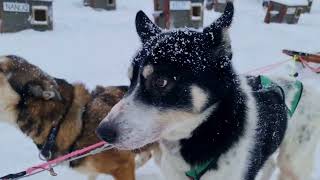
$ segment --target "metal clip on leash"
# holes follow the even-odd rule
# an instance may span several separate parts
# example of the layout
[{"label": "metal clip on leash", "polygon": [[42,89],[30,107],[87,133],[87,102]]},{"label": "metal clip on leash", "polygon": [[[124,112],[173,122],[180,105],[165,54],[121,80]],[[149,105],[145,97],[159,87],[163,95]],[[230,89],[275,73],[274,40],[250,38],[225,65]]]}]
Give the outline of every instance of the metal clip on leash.
[{"label": "metal clip on leash", "polygon": [[[47,158],[41,153],[43,152],[39,152],[39,159],[46,162],[47,160],[52,158],[52,152],[50,151],[48,151],[48,157]],[[49,169],[48,170],[50,175],[52,176],[56,176],[59,174],[56,173],[51,165],[49,165]]]},{"label": "metal clip on leash", "polygon": [[49,167],[51,168],[48,170],[50,175],[53,176],[57,176],[58,175],[50,165]]}]

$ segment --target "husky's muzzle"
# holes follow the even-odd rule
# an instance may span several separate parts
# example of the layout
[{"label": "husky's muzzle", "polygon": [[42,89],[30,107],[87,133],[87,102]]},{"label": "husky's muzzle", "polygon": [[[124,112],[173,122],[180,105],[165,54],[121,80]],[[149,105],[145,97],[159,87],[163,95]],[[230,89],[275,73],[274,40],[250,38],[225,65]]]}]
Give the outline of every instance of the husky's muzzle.
[{"label": "husky's muzzle", "polygon": [[[121,102],[121,100],[119,103],[114,106],[114,107],[108,115],[100,124],[96,130],[96,134],[97,134],[99,138],[111,144],[115,143],[117,141],[119,134],[119,124],[120,120],[119,121],[116,119],[120,119],[121,114],[121,111],[119,111],[120,107],[122,107],[123,106]],[[124,121],[126,120],[122,120],[120,121]]]},{"label": "husky's muzzle", "polygon": [[104,123],[101,123],[96,130],[96,134],[100,137],[99,138],[111,144],[114,143],[117,138],[118,134],[119,133],[115,130],[118,128],[114,127],[111,123],[107,123],[108,122]]},{"label": "husky's muzzle", "polygon": [[151,108],[147,109],[142,105],[133,101],[128,100],[131,98],[124,98],[117,104],[113,107],[111,111],[107,116],[100,124],[96,130],[97,135],[103,140],[110,144],[114,145],[117,149],[130,150],[140,148],[159,139],[161,132],[161,126],[156,117],[157,111]]}]

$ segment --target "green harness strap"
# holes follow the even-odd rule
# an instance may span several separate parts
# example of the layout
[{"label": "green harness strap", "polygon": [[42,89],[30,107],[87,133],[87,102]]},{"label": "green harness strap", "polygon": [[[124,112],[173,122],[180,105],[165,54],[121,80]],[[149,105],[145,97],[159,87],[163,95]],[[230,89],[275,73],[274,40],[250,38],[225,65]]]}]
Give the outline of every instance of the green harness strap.
[{"label": "green harness strap", "polygon": [[[290,105],[290,107],[287,106],[288,113],[291,118],[294,114],[301,99],[303,91],[303,85],[301,81],[296,80],[293,85],[294,85],[297,90],[293,97],[293,99]],[[261,84],[263,88],[263,89],[267,89],[275,85],[277,86],[270,78],[261,75],[260,78]],[[281,88],[280,85],[279,87]]]},{"label": "green harness strap", "polygon": [[187,177],[188,176],[191,180],[200,180],[200,179],[205,172],[209,169],[212,162],[213,162],[213,158],[212,160],[208,161],[207,162],[200,165],[197,165],[185,173]]},{"label": "green harness strap", "polygon": [[[190,170],[185,173],[187,177],[188,177],[192,180],[200,180],[200,179],[208,170],[211,166],[211,165],[214,160],[213,158],[205,163],[192,167]],[[294,95],[294,97],[289,108],[287,105],[288,114],[291,118],[292,117],[297,108],[298,105],[301,99],[301,98],[303,91],[303,83],[298,80],[294,82],[294,86],[297,88],[297,92]],[[263,89],[267,89],[272,87],[272,86],[276,85],[271,79],[265,76],[260,76],[261,86],[262,84]]]}]

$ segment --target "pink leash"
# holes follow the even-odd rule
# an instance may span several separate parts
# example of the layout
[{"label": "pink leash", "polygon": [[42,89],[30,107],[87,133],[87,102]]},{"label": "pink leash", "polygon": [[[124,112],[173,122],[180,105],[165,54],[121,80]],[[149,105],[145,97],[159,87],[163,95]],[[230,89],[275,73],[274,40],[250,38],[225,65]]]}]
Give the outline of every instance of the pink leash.
[{"label": "pink leash", "polygon": [[107,144],[108,143],[102,141],[98,143],[76,151],[70,153],[52,160],[32,167],[22,172],[15,174],[10,174],[1,178],[0,179],[3,180],[8,180],[21,178],[37,174],[44,171],[48,171],[52,174],[50,175],[55,175],[57,174],[53,174],[52,167],[54,167],[64,162],[68,162],[76,160],[87,156],[96,154],[101,152],[112,148],[112,146]]},{"label": "pink leash", "polygon": [[243,74],[259,74],[267,72],[281,66],[282,65],[292,60],[290,59],[282,61],[281,61],[268,65],[261,67],[248,71],[245,73]]},{"label": "pink leash", "polygon": [[309,62],[304,59],[305,58],[299,57],[299,59],[304,66],[308,68],[315,73],[320,73],[320,67],[316,67],[318,68],[314,67],[313,67],[308,63]]}]

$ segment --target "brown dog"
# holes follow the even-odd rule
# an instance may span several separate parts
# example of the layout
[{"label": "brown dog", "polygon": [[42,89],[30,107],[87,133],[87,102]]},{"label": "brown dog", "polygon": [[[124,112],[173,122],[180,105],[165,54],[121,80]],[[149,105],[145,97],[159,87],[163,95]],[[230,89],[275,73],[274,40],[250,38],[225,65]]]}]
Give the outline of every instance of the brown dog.
[{"label": "brown dog", "polygon": [[[30,64],[22,58],[15,56],[0,57],[0,118],[14,124],[25,134],[33,140],[40,150],[44,147],[53,128],[58,127],[55,141],[53,145],[51,155],[48,159],[51,159],[70,152],[91,145],[100,141],[96,135],[95,130],[99,123],[108,113],[111,109],[123,96],[127,89],[126,87],[103,87],[99,86],[91,93],[87,90],[83,84],[70,84],[64,80],[53,78],[42,71],[37,67]],[[70,163],[70,167],[88,174],[90,179],[94,179],[99,174],[110,174],[117,180],[135,180],[135,159],[137,155],[129,151],[109,150],[104,152],[81,159]],[[140,157],[139,166],[145,162],[150,158],[149,153],[145,153],[146,156]]]}]

